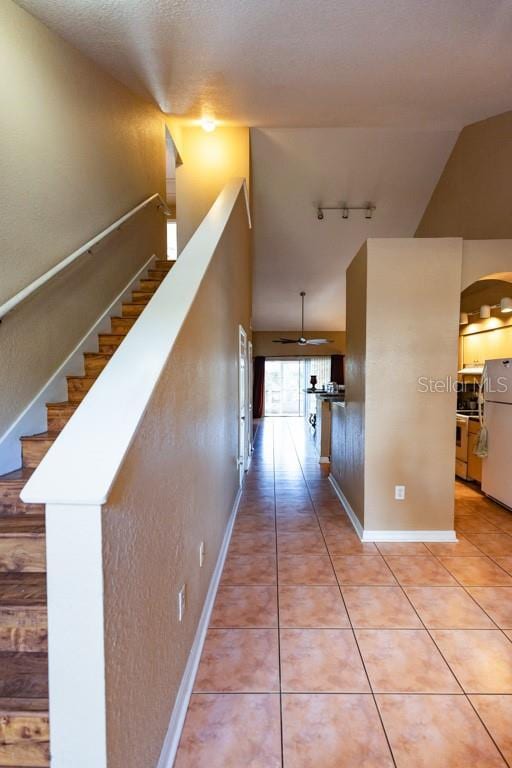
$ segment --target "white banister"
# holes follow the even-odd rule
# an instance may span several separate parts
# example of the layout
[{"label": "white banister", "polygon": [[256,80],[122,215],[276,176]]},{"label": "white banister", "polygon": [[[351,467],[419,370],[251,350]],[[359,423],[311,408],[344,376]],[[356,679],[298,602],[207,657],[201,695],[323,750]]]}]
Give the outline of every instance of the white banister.
[{"label": "white banister", "polygon": [[171,273],[164,281],[122,344],[30,478],[21,495],[25,503],[92,505],[104,504],[170,353],[195,297],[240,193],[244,194],[249,224],[250,220],[244,179],[234,179],[226,185],[182,252]]},{"label": "white banister", "polygon": [[162,210],[167,215],[171,215],[171,212],[160,194],[156,193],[151,196],[125,214],[108,227],[87,242],[15,295],[10,299],[0,306],[0,321],[18,305],[85,253],[89,252],[96,245],[107,236],[118,229],[123,224],[133,216],[153,202],[159,201],[157,208]]}]

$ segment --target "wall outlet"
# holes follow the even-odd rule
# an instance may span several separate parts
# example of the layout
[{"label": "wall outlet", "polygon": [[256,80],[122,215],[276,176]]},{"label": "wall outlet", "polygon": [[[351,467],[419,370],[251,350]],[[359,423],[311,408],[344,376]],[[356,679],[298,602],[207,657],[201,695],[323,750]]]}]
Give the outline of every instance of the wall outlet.
[{"label": "wall outlet", "polygon": [[396,485],[395,488],[395,499],[398,500],[404,500],[405,498],[405,486],[403,485]]},{"label": "wall outlet", "polygon": [[205,555],[205,546],[204,542],[201,542],[199,548],[199,563],[200,567],[203,567]]},{"label": "wall outlet", "polygon": [[181,623],[183,620],[186,607],[186,585],[184,584],[178,593],[178,619]]}]

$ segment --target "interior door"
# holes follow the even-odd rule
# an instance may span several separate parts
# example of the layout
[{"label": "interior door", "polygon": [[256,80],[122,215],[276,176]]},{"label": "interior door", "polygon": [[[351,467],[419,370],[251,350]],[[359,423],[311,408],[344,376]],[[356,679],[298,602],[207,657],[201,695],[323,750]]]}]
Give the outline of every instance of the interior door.
[{"label": "interior door", "polygon": [[239,431],[238,450],[239,454],[238,458],[239,476],[240,485],[242,485],[244,474],[248,465],[248,379],[247,350],[247,335],[242,326],[239,326]]},{"label": "interior door", "polygon": [[253,349],[252,342],[249,340],[247,344],[247,389],[248,411],[247,435],[248,453],[249,461],[253,451]]}]

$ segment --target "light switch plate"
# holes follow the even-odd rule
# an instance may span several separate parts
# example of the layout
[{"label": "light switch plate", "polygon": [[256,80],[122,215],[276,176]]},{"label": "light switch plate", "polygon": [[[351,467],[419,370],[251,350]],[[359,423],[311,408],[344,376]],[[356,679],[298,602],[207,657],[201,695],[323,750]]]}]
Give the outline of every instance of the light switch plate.
[{"label": "light switch plate", "polygon": [[205,555],[205,546],[204,542],[201,542],[199,548],[199,563],[200,567],[203,567]]},{"label": "light switch plate", "polygon": [[395,488],[395,499],[398,500],[404,500],[405,498],[405,486],[403,485],[396,485]]}]

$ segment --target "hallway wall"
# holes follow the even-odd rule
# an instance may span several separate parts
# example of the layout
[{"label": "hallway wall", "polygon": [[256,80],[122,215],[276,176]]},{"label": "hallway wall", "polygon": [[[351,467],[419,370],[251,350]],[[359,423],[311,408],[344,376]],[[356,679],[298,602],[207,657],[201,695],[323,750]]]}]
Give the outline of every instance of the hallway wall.
[{"label": "hallway wall", "polygon": [[181,252],[217,197],[221,190],[230,179],[244,177],[249,185],[249,129],[242,127],[219,126],[211,133],[206,132],[199,126],[182,123],[176,120],[168,120],[170,129],[179,151],[183,164],[177,169],[176,180],[176,197],[178,252]]},{"label": "hallway wall", "polygon": [[[6,301],[138,203],[155,192],[165,193],[165,156],[164,121],[157,107],[135,95],[10,0],[0,3],[0,98],[2,106],[2,142],[0,159],[2,227],[0,233],[0,303]],[[2,362],[2,407],[0,417],[0,435],[40,389],[114,297],[152,253],[165,254],[165,222],[162,215],[147,211],[74,267],[3,320],[0,335],[0,358]]]},{"label": "hallway wall", "polygon": [[470,239],[512,238],[512,111],[466,126],[462,131],[453,149],[416,231],[416,237],[444,237],[457,236]]},{"label": "hallway wall", "polygon": [[[105,594],[105,639],[109,768],[139,768],[156,766],[178,690],[238,488],[238,324],[248,329],[250,313],[250,240],[244,196],[241,192],[190,310],[175,343],[103,511]],[[177,592],[186,583],[186,607],[183,623],[177,621]],[[199,568],[199,542],[205,542],[205,563]]]}]

